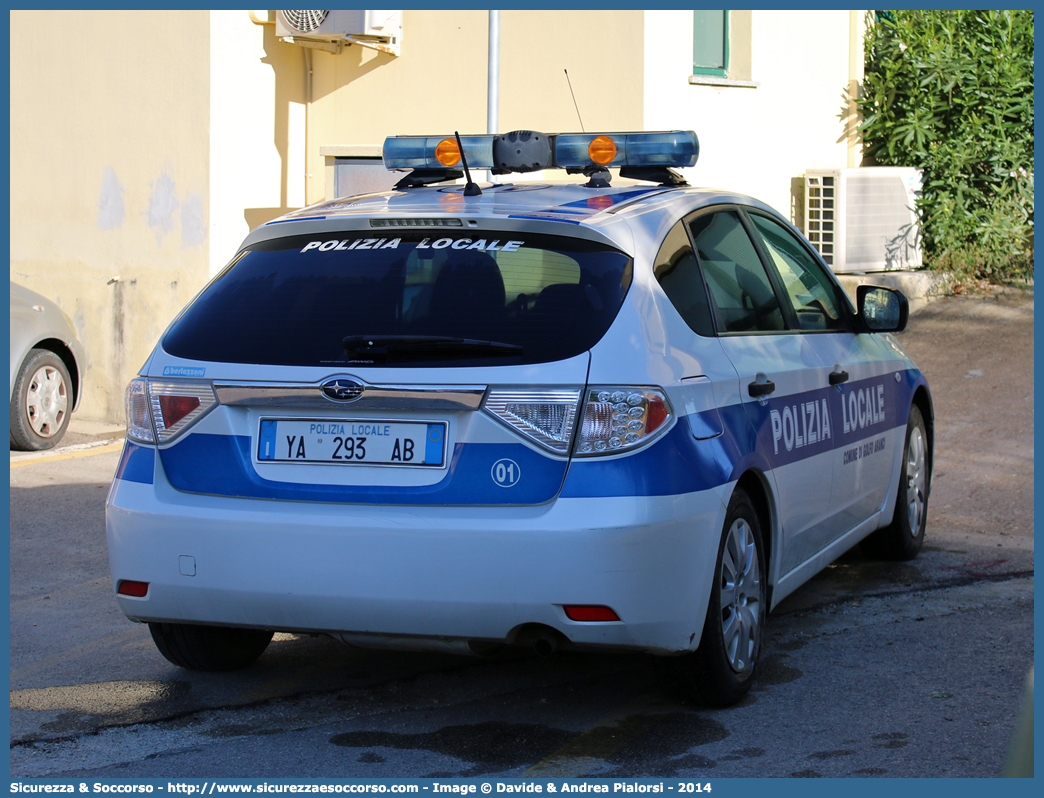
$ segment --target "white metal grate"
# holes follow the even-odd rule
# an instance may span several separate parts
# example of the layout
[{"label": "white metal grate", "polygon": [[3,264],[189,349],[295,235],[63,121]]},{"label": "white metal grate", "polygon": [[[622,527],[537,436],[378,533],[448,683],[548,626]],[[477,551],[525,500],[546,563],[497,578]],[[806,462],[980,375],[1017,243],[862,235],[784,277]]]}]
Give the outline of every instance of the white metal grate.
[{"label": "white metal grate", "polygon": [[329,10],[283,10],[281,11],[287,24],[302,33],[309,33],[319,29],[329,14]]},{"label": "white metal grate", "polygon": [[920,191],[920,173],[915,169],[900,167],[865,167],[841,169],[808,169],[805,178],[805,233],[810,242],[835,272],[874,271],[920,267],[922,261],[915,204]]}]

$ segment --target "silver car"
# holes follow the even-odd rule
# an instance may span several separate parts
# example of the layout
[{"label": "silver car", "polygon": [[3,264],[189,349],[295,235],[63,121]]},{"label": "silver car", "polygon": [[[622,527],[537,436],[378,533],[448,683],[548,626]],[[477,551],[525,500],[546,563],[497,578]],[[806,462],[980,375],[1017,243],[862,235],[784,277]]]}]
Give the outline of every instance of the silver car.
[{"label": "silver car", "polygon": [[86,361],[85,352],[69,319],[54,302],[26,288],[10,282],[10,436],[12,449],[31,451],[52,448],[61,440],[80,401]]}]

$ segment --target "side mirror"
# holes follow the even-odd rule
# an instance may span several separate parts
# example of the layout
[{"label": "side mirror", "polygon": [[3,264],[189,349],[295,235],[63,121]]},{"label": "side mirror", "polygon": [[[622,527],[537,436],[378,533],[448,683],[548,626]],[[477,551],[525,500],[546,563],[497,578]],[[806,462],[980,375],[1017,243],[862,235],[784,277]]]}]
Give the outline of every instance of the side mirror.
[{"label": "side mirror", "polygon": [[905,329],[909,314],[909,302],[902,292],[887,287],[860,285],[857,289],[857,300],[858,314],[870,332],[899,332]]}]

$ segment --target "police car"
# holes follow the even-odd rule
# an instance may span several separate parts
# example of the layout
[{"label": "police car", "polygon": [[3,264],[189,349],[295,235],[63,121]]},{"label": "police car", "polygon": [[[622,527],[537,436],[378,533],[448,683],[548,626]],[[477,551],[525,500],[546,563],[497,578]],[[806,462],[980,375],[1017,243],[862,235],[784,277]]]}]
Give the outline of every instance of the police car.
[{"label": "police car", "polygon": [[[148,623],[159,650],[170,662],[189,669],[232,670],[258,659],[275,631],[327,634],[355,646],[436,649],[478,654],[503,645],[649,652],[659,657],[671,682],[685,695],[714,706],[734,703],[746,693],[757,670],[767,614],[780,600],[860,541],[880,558],[911,559],[922,545],[932,466],[933,413],[927,382],[893,336],[907,324],[907,300],[896,290],[861,285],[854,307],[819,256],[783,216],[749,196],[689,186],[675,169],[695,164],[699,146],[694,132],[560,134],[519,131],[497,136],[391,137],[383,147],[386,167],[407,172],[393,191],[325,202],[254,229],[230,262],[172,323],[127,391],[128,436],[107,504],[107,526],[113,590],[126,617]],[[471,168],[502,174],[563,169],[565,182],[474,184]]]}]

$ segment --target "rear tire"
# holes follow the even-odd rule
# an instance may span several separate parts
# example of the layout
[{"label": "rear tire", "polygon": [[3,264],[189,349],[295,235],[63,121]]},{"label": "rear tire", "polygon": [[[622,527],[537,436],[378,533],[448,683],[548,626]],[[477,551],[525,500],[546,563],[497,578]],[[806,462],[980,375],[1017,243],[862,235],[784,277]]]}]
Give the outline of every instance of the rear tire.
[{"label": "rear tire", "polygon": [[73,401],[72,384],[67,367],[58,355],[47,349],[34,349],[29,352],[15,379],[10,410],[10,439],[12,448],[23,451],[34,451],[52,448],[63,438],[70,420]]},{"label": "rear tire", "polygon": [[926,427],[918,406],[912,406],[909,414],[903,457],[903,465],[899,483],[894,514],[890,524],[874,532],[864,540],[862,546],[865,553],[873,558],[897,561],[903,561],[915,558],[922,547],[925,533],[928,498],[930,490],[930,460]]},{"label": "rear tire", "polygon": [[729,502],[715,568],[713,585],[700,643],[696,651],[663,660],[665,675],[673,691],[706,706],[723,707],[737,703],[747,694],[756,674],[767,611],[764,554],[759,520],[749,496],[738,487]]},{"label": "rear tire", "polygon": [[169,623],[149,623],[149,628],[155,644],[163,656],[173,664],[190,670],[214,672],[237,670],[254,663],[268,647],[274,632],[262,630]]}]

